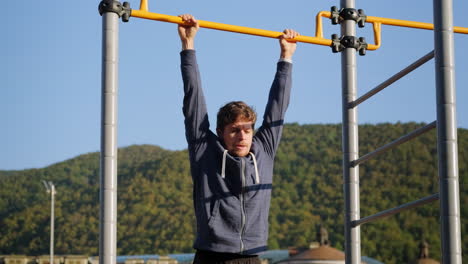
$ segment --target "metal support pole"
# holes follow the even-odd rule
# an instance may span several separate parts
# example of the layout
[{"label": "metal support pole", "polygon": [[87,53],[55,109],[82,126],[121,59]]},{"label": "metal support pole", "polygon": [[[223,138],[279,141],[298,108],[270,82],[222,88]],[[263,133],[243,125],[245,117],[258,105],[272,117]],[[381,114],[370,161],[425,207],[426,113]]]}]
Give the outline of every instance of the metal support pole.
[{"label": "metal support pole", "polygon": [[[356,220],[360,219],[359,192],[359,166],[351,166],[351,161],[358,159],[358,132],[357,109],[348,107],[350,103],[356,100],[357,94],[357,89],[356,50],[353,48],[346,48],[341,52],[342,86],[342,100],[343,122],[342,126],[343,172],[343,176],[345,207],[345,256],[347,264],[356,264],[361,263],[360,240],[360,226],[352,227],[352,222]],[[353,20],[343,20],[341,23],[341,36],[356,36],[356,22]],[[355,8],[354,0],[341,0],[341,8]]]},{"label": "metal support pole", "polygon": [[45,181],[43,180],[42,182],[44,185],[47,191],[50,195],[51,201],[51,206],[50,227],[50,256],[49,263],[52,264],[54,263],[54,222],[55,216],[54,212],[55,204],[55,198],[56,190],[54,184],[50,181]]},{"label": "metal support pole", "polygon": [[117,100],[118,78],[118,45],[119,15],[113,12],[106,12],[102,14],[102,76],[101,135],[100,177],[100,222],[99,263],[104,264],[116,264],[117,208]]},{"label": "metal support pole", "polygon": [[51,222],[50,241],[50,264],[54,264],[54,220],[55,216],[54,218],[55,196],[55,187],[52,183],[51,185],[51,189],[50,193],[51,197]]},{"label": "metal support pole", "polygon": [[459,183],[457,139],[456,104],[456,99],[454,71],[454,49],[453,26],[453,7],[452,0],[433,0],[434,18],[435,67],[436,79],[437,121],[438,161],[441,227],[440,229],[441,235],[442,263],[447,264],[462,264],[461,247]]}]

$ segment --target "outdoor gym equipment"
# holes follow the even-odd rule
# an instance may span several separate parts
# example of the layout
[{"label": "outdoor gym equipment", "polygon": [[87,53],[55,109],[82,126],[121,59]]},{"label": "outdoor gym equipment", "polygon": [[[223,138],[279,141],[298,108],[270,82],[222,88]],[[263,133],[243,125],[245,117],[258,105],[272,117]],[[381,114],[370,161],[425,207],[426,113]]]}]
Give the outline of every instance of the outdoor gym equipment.
[{"label": "outdoor gym equipment", "polygon": [[[468,28],[453,27],[452,0],[433,0],[435,24],[368,16],[361,9],[355,10],[355,0],[340,0],[340,9],[332,6],[331,11],[320,11],[316,17],[316,32],[314,37],[298,36],[293,41],[330,46],[335,53],[341,52],[342,94],[342,112],[343,122],[342,129],[343,173],[345,208],[345,255],[347,264],[361,264],[360,235],[360,225],[401,211],[428,203],[436,200],[440,201],[442,264],[461,264],[460,210],[457,145],[456,107],[454,77],[453,33],[468,34]],[[123,3],[113,0],[102,0],[98,8],[103,20],[102,71],[102,100],[100,186],[100,264],[116,264],[117,221],[117,111],[118,59],[118,21],[120,17],[125,23],[132,17],[147,19],[179,24],[183,23],[180,17],[148,12],[148,0],[140,0],[140,10],[132,10],[128,3]],[[364,218],[360,218],[359,189],[359,164],[434,128],[437,128],[439,193]],[[358,133],[357,106],[434,57],[435,59],[437,117],[435,121],[361,157],[358,154]],[[396,74],[358,99],[357,97],[356,51],[361,55],[365,55],[367,50],[377,50],[381,45],[381,24],[393,26],[408,27],[429,30],[434,30],[434,50]],[[199,20],[200,26],[206,28],[272,38],[278,38],[283,33],[274,31],[231,25]],[[323,38],[322,17],[330,18],[333,24],[340,24],[342,35],[333,34],[331,39]],[[362,27],[367,23],[373,23],[374,44],[368,44],[364,37],[356,37],[356,25]]]}]

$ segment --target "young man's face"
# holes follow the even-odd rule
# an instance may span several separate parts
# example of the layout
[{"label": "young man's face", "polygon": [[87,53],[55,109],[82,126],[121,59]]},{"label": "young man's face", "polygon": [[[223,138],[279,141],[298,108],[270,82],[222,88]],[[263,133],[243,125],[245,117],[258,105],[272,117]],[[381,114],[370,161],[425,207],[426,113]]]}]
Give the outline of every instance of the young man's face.
[{"label": "young man's face", "polygon": [[241,120],[237,120],[236,122],[229,124],[225,126],[223,131],[218,131],[218,134],[223,140],[226,148],[231,155],[236,156],[243,157],[248,155],[252,144],[253,134],[253,124],[251,121]]}]

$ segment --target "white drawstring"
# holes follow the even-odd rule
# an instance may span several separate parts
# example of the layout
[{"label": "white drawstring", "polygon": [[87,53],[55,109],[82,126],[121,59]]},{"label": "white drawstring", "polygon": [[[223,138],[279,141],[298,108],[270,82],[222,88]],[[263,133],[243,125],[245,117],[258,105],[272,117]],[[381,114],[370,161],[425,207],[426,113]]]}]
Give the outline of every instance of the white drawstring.
[{"label": "white drawstring", "polygon": [[[259,184],[260,182],[258,170],[258,168],[255,155],[251,152],[249,152],[253,159],[255,171],[255,174],[256,184]],[[225,174],[226,158],[228,151],[229,150],[224,150],[223,154],[222,163],[221,176],[224,180],[225,178]]]},{"label": "white drawstring", "polygon": [[259,184],[260,183],[258,169],[255,155],[251,152],[248,153],[252,156],[254,164],[256,176],[256,184]]},{"label": "white drawstring", "polygon": [[225,176],[225,168],[226,158],[228,151],[229,150],[224,150],[223,154],[222,163],[222,167],[221,176],[224,180]]}]

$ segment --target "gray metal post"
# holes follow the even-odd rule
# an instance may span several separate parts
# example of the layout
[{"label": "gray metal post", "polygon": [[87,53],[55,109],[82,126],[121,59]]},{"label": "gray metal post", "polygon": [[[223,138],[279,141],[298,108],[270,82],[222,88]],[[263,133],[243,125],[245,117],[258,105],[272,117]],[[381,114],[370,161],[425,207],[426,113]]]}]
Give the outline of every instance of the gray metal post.
[{"label": "gray metal post", "polygon": [[[361,263],[360,238],[360,226],[352,227],[352,221],[360,219],[359,192],[359,166],[352,167],[351,162],[359,158],[358,147],[358,132],[357,107],[351,108],[348,105],[357,98],[357,79],[356,50],[353,48],[345,48],[342,52],[341,56],[342,92],[342,109],[343,113],[342,136],[343,162],[343,176],[345,207],[345,256],[347,264],[356,264]],[[356,22],[353,20],[344,20],[341,24],[341,36],[356,36]],[[355,4],[354,0],[341,0],[341,8],[354,8]]]},{"label": "gray metal post", "polygon": [[50,227],[50,256],[49,263],[52,264],[54,263],[54,220],[55,216],[54,212],[55,204],[55,198],[56,190],[54,184],[50,181],[41,180],[44,185],[47,191],[50,195],[51,201],[51,206]]},{"label": "gray metal post", "polygon": [[117,224],[117,100],[118,78],[118,45],[119,15],[113,12],[106,12],[102,14],[102,75],[101,136],[100,179],[100,227],[99,264],[116,264]]},{"label": "gray metal post", "polygon": [[55,219],[54,215],[55,199],[54,200],[55,194],[55,186],[51,183],[50,182],[51,191],[50,189],[51,199],[51,222],[50,241],[50,264],[53,264],[54,262],[54,217]]},{"label": "gray metal post", "polygon": [[434,29],[435,57],[436,86],[437,116],[438,158],[439,186],[441,218],[441,225],[442,263],[447,264],[462,264],[461,248],[459,185],[457,147],[456,97],[455,88],[454,67],[453,9],[452,0],[434,0],[433,4],[434,12]]}]

